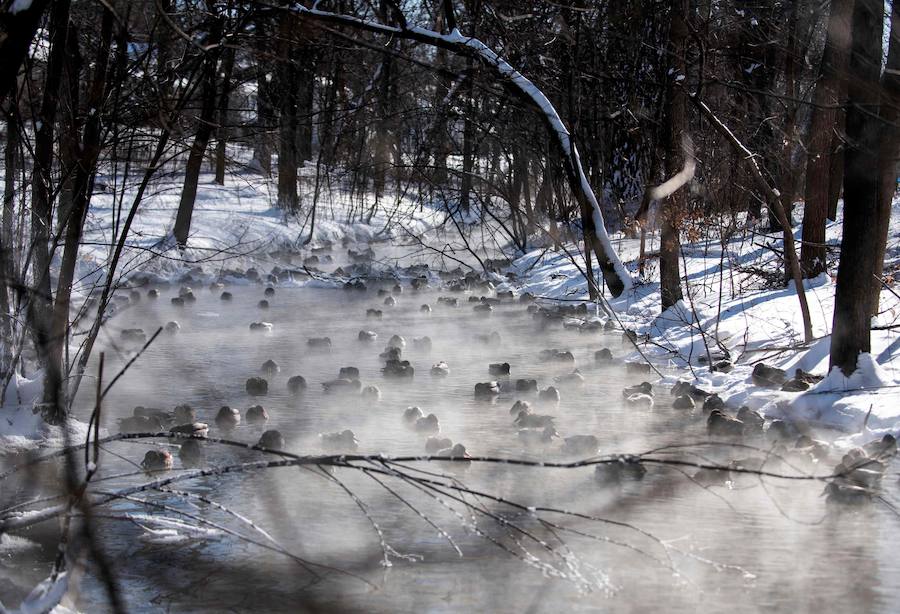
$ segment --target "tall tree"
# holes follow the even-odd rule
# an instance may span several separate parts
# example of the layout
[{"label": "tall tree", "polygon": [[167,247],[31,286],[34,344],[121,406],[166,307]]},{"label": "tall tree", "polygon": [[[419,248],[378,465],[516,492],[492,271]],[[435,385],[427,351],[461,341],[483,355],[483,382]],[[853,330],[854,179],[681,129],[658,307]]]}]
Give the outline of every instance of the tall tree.
[{"label": "tall tree", "polygon": [[218,108],[218,116],[216,128],[215,182],[220,185],[224,185],[226,166],[226,149],[229,133],[229,113],[232,88],[232,76],[235,60],[235,50],[232,46],[224,50],[221,66],[221,84]]},{"label": "tall tree", "polygon": [[299,127],[298,112],[297,61],[293,49],[293,41],[297,23],[296,17],[287,11],[279,16],[278,28],[279,38],[277,78],[277,95],[281,97],[278,106],[279,110],[278,131],[278,185],[277,206],[287,214],[296,214],[299,210],[299,197],[297,184],[298,176],[299,154],[297,148],[298,141],[297,136]]},{"label": "tall tree", "polygon": [[900,129],[897,124],[900,120],[900,12],[895,1],[891,6],[889,51],[882,79],[881,116],[883,123],[881,146],[879,153],[879,167],[878,171],[880,179],[878,213],[874,231],[877,238],[874,277],[872,281],[871,312],[873,316],[877,314],[879,307],[887,239],[890,222],[892,202],[897,183],[897,163],[900,156]]},{"label": "tall tree", "polygon": [[[109,8],[102,7],[98,46],[92,64],[93,68],[85,107],[87,111],[83,130],[80,135],[76,135],[78,156],[74,163],[72,187],[72,198],[69,209],[59,223],[64,229],[64,247],[60,264],[52,318],[49,357],[62,373],[64,351],[68,338],[70,302],[77,258],[85,220],[92,195],[94,179],[102,144],[102,108],[107,95],[107,90],[111,69],[109,63],[114,23],[114,14]],[[51,383],[60,387],[60,396],[66,404],[64,380]],[[121,57],[126,53],[125,44],[122,40],[117,52]],[[58,407],[60,420],[68,407]],[[47,372],[52,374],[56,369]]]},{"label": "tall tree", "polygon": [[[682,169],[686,160],[682,143],[687,137],[688,109],[683,83],[686,78],[686,45],[688,34],[687,20],[689,0],[675,0],[672,5],[668,52],[670,69],[667,76],[667,99],[669,107],[667,120],[664,125],[665,135],[665,169],[668,177],[675,177]],[[682,298],[679,267],[680,241],[678,220],[687,210],[686,190],[680,187],[662,201],[660,209],[660,279],[661,306],[664,311]]]},{"label": "tall tree", "polygon": [[274,110],[272,100],[272,73],[268,68],[271,55],[269,39],[268,35],[270,31],[271,21],[261,14],[255,18],[254,27],[255,68],[257,89],[256,94],[256,111],[254,148],[253,159],[259,164],[259,168],[265,176],[271,176],[271,158],[270,133],[274,120]]},{"label": "tall tree", "polygon": [[61,379],[60,365],[51,359],[51,316],[52,312],[50,239],[53,223],[53,146],[58,107],[58,95],[62,79],[69,24],[70,0],[59,0],[53,4],[50,21],[50,49],[40,109],[35,123],[34,168],[32,190],[31,223],[32,279],[28,304],[28,313],[39,361],[45,372],[45,382],[43,403],[45,416],[52,421],[58,421],[61,409],[59,383]]},{"label": "tall tree", "polygon": [[8,373],[14,366],[10,364],[11,356],[10,340],[13,328],[10,317],[10,308],[13,298],[11,291],[18,283],[18,276],[15,270],[15,258],[13,246],[13,228],[15,211],[16,181],[19,140],[19,128],[16,110],[9,101],[5,106],[4,112],[6,128],[6,140],[4,150],[4,185],[2,209],[2,226],[0,226],[0,321],[0,343],[3,353],[0,357],[0,369]]},{"label": "tall tree", "polygon": [[820,72],[813,97],[812,115],[807,148],[807,158],[804,213],[802,225],[801,265],[804,277],[812,278],[826,271],[826,219],[828,215],[832,191],[830,178],[833,170],[834,147],[837,141],[837,125],[843,74],[846,73],[850,40],[850,22],[854,0],[832,0],[829,14],[826,41],[821,61]]},{"label": "tall tree", "polygon": [[209,26],[208,46],[203,49],[201,76],[200,99],[201,109],[193,142],[189,152],[182,192],[174,226],[173,233],[178,245],[185,246],[189,235],[199,182],[199,178],[208,144],[213,133],[217,103],[216,94],[217,90],[216,83],[218,61],[221,48],[219,44],[223,31],[223,17],[216,14],[215,1],[205,0],[210,19]]},{"label": "tall tree", "polygon": [[839,367],[846,376],[856,370],[859,353],[870,352],[871,291],[879,240],[875,228],[878,219],[880,178],[874,169],[878,169],[882,124],[878,117],[882,47],[883,2],[879,0],[857,0],[853,10],[851,24],[852,39],[848,75],[848,104],[846,126],[848,145],[845,154],[844,177],[844,210],[843,231],[836,287],[830,355],[830,367]]}]

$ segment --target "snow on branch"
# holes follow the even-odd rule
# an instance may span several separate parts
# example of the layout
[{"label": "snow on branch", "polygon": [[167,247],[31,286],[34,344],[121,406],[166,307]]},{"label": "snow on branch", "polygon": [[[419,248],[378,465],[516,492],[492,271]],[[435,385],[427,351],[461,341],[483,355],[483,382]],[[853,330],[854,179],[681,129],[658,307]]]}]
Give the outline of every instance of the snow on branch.
[{"label": "snow on branch", "polygon": [[650,189],[650,198],[653,200],[662,200],[668,197],[692,180],[695,174],[696,166],[696,160],[694,156],[693,142],[688,135],[684,135],[682,142],[682,147],[685,157],[684,166],[681,170],[663,183]]},{"label": "snow on branch", "polygon": [[631,287],[632,280],[628,271],[616,253],[605,227],[605,221],[598,201],[584,171],[578,150],[568,129],[551,102],[541,90],[478,38],[465,36],[456,28],[445,34],[415,25],[391,26],[353,16],[320,10],[315,5],[311,9],[298,4],[291,9],[300,14],[320,21],[357,28],[379,34],[404,38],[442,48],[477,60],[494,71],[507,82],[514,92],[537,109],[550,129],[554,140],[565,162],[571,188],[580,202],[584,202],[591,211],[595,229],[597,254],[606,284],[614,296],[618,296]]}]

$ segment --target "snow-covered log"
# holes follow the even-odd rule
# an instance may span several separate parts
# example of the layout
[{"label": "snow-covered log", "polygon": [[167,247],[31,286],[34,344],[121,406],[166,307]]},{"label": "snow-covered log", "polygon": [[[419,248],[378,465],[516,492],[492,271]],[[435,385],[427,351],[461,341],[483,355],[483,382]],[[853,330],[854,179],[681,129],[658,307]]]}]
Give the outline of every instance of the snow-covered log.
[{"label": "snow-covered log", "polygon": [[632,281],[628,271],[613,248],[598,201],[584,171],[577,147],[572,140],[571,135],[552,103],[540,89],[485,44],[477,38],[464,36],[455,27],[447,34],[405,23],[398,26],[392,26],[352,16],[320,10],[315,3],[311,9],[298,4],[291,9],[306,17],[320,21],[351,27],[387,36],[403,38],[445,49],[459,55],[472,58],[498,75],[511,92],[536,109],[549,128],[552,138],[562,157],[570,187],[575,195],[583,212],[592,212],[590,216],[584,216],[584,223],[593,228],[596,239],[592,242],[606,286],[615,297],[619,296],[631,286]]}]

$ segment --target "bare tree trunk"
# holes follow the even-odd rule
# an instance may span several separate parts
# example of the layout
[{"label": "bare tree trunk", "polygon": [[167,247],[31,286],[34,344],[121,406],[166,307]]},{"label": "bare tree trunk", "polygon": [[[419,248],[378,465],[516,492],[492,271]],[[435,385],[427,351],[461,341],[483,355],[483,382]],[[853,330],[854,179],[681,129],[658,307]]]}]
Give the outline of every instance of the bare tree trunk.
[{"label": "bare tree trunk", "polygon": [[825,229],[833,192],[830,180],[833,170],[834,147],[837,141],[836,127],[841,86],[841,74],[846,70],[847,56],[850,39],[850,21],[854,0],[832,0],[829,18],[826,43],[821,62],[820,76],[814,92],[809,143],[807,149],[807,159],[804,216],[802,227],[801,266],[804,277],[812,278],[826,271]]},{"label": "bare tree trunk", "polygon": [[[461,211],[466,214],[469,212],[471,203],[472,177],[474,162],[473,158],[475,154],[474,148],[475,134],[475,127],[473,116],[476,107],[473,99],[474,89],[473,91],[474,78],[466,79],[465,90],[463,94],[463,113],[462,174],[460,180],[460,191],[459,202]],[[472,63],[470,59],[467,64],[467,68],[471,73]]]},{"label": "bare tree trunk", "polygon": [[[447,75],[441,74],[437,76],[437,85],[433,102],[434,107],[438,110],[439,116],[436,120],[433,132],[434,136],[431,140],[434,165],[432,180],[439,188],[445,186],[448,180],[447,159],[449,153],[448,144],[446,137],[448,112],[447,105],[442,103],[449,95],[453,86],[452,81]],[[448,66],[447,51],[443,49],[436,49],[435,58],[437,66]],[[442,21],[439,13],[436,23],[435,29],[440,32]]]},{"label": "bare tree trunk", "polygon": [[879,308],[885,254],[891,214],[891,206],[897,183],[897,163],[900,152],[900,130],[897,125],[900,120],[900,12],[894,3],[891,12],[889,50],[885,69],[882,78],[883,95],[881,102],[882,137],[879,155],[879,174],[880,180],[878,213],[874,230],[877,241],[874,259],[874,273],[875,277],[872,281],[871,315],[877,315]]},{"label": "bare tree trunk", "polygon": [[390,116],[393,108],[391,92],[391,86],[393,67],[393,57],[386,52],[383,56],[381,67],[378,100],[378,117],[375,128],[374,145],[373,178],[373,187],[375,192],[376,200],[380,200],[384,193],[387,180],[386,176],[391,162],[391,120]]},{"label": "bare tree trunk", "polygon": [[837,279],[831,343],[830,367],[838,367],[848,376],[856,369],[859,354],[870,352],[871,292],[879,239],[873,229],[878,217],[880,178],[873,170],[878,168],[882,125],[877,116],[879,103],[883,4],[880,0],[857,0],[852,17],[852,41],[848,75],[847,148],[845,155],[843,236]]},{"label": "bare tree trunk", "polygon": [[[0,342],[2,342],[3,354],[0,358],[0,371],[9,372],[14,366],[10,364],[13,326],[10,319],[11,313],[10,307],[11,301],[9,290],[17,285],[18,281],[14,265],[13,226],[17,164],[17,151],[19,144],[19,127],[15,111],[10,104],[5,113],[6,137],[4,156],[4,187],[2,217],[2,227],[0,227]],[[11,98],[15,100],[15,89]]]},{"label": "bare tree trunk", "polygon": [[65,224],[73,205],[75,186],[75,175],[80,154],[79,117],[80,110],[81,68],[82,61],[79,42],[79,33],[74,24],[70,23],[67,35],[65,61],[60,91],[59,132],[58,156],[61,179],[57,201],[57,218],[61,226]]},{"label": "bare tree trunk", "polygon": [[[776,63],[783,65],[784,95],[782,114],[784,118],[782,127],[781,144],[777,156],[777,186],[781,195],[782,207],[786,213],[788,220],[792,221],[797,171],[792,163],[796,144],[798,104],[794,101],[798,99],[798,58],[805,58],[805,49],[800,49],[800,12],[803,7],[801,2],[785,3],[783,9],[787,14],[786,40],[783,49],[776,54],[783,56],[783,60]],[[769,216],[769,231],[783,230],[777,217]],[[784,262],[784,281],[790,280],[790,272],[788,264]]]},{"label": "bare tree trunk", "polygon": [[517,162],[522,178],[522,194],[525,218],[525,242],[534,230],[536,223],[534,207],[531,192],[530,159],[528,155],[522,152]]},{"label": "bare tree trunk", "polygon": [[66,214],[64,248],[61,260],[52,319],[50,359],[62,369],[63,359],[68,330],[71,293],[80,241],[92,192],[97,160],[101,149],[101,108],[106,94],[110,53],[114,20],[113,13],[104,7],[101,23],[99,45],[94,63],[94,72],[86,107],[96,111],[88,114],[83,136],[78,148],[81,153],[77,160],[74,176],[71,210]]},{"label": "bare tree trunk", "polygon": [[[686,76],[686,65],[685,56],[687,35],[688,0],[676,0],[673,4],[669,40],[670,68],[667,78],[667,98],[669,105],[667,132],[665,137],[666,149],[665,167],[667,177],[673,177],[681,171],[685,163],[682,143],[686,136],[688,113],[684,90],[680,83]],[[680,250],[679,219],[687,209],[686,189],[680,188],[662,201],[660,209],[660,280],[661,308],[665,311],[683,298],[680,280],[679,258]]]},{"label": "bare tree trunk", "polygon": [[[185,246],[188,240],[199,181],[206,150],[213,131],[216,107],[216,84],[217,50],[206,50],[203,62],[201,97],[201,111],[194,139],[185,169],[185,179],[173,232],[175,238],[179,246]],[[211,39],[217,42],[221,35],[221,22],[217,19],[214,23]]]},{"label": "bare tree trunk", "polygon": [[174,4],[176,0],[157,0],[156,5],[157,10],[160,14],[157,20],[156,43],[156,56],[157,86],[159,90],[159,102],[163,115],[167,115],[173,110],[175,83],[176,78],[173,63],[179,54],[180,39],[163,15],[170,16],[175,12]]},{"label": "bare tree trunk", "polygon": [[266,177],[271,176],[271,160],[270,131],[273,123],[272,86],[269,80],[271,73],[264,68],[269,63],[265,60],[269,50],[267,35],[270,25],[270,21],[261,17],[256,20],[257,37],[256,42],[257,59],[256,64],[256,79],[257,83],[256,102],[256,112],[254,150],[253,158],[258,162],[261,170]]},{"label": "bare tree trunk", "polygon": [[332,50],[330,59],[331,63],[329,85],[323,96],[321,127],[319,131],[320,137],[319,147],[323,155],[317,157],[317,164],[322,163],[327,171],[334,159],[336,146],[335,131],[335,111],[340,107],[342,90],[344,86],[344,68],[338,53]]},{"label": "bare tree trunk", "polygon": [[225,181],[226,159],[226,149],[229,131],[229,112],[232,83],[232,74],[234,65],[235,53],[234,47],[225,48],[220,71],[222,77],[221,90],[218,107],[218,119],[216,129],[215,182],[220,185],[224,185]]},{"label": "bare tree trunk", "polygon": [[291,52],[291,34],[296,20],[291,14],[282,14],[279,23],[279,36],[280,42],[278,76],[278,92],[281,98],[279,106],[278,173],[278,189],[277,206],[287,214],[296,214],[299,210],[299,199],[297,183],[298,173],[297,133],[298,129],[297,72]]},{"label": "bare tree trunk", "polygon": [[28,313],[39,361],[44,370],[44,417],[50,421],[55,422],[62,420],[60,398],[61,376],[60,365],[51,359],[51,311],[52,307],[50,259],[49,244],[53,218],[51,197],[54,130],[58,106],[58,97],[64,65],[70,6],[69,0],[58,0],[52,7],[50,23],[50,34],[51,46],[41,106],[38,116],[35,144],[31,224],[32,273],[33,281],[29,296]]},{"label": "bare tree trunk", "polygon": [[315,63],[315,53],[313,48],[308,45],[303,47],[302,53],[304,58],[298,71],[298,83],[299,87],[298,98],[298,120],[297,141],[298,158],[301,163],[312,160],[313,156],[314,124],[313,120],[314,114],[314,101],[316,74]]}]

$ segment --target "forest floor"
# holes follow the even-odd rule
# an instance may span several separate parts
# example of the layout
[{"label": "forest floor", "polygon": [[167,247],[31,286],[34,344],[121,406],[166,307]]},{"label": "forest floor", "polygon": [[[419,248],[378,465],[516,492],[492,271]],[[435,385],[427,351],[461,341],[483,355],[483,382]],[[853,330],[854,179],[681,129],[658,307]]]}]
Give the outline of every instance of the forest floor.
[{"label": "forest floor", "polygon": [[[656,259],[647,260],[643,276],[637,274],[638,241],[613,234],[614,243],[638,282],[629,292],[591,311],[604,322],[611,310],[619,326],[638,332],[640,353],[630,344],[611,349],[618,359],[649,360],[664,373],[663,383],[693,378],[697,386],[719,394],[731,409],[745,404],[772,417],[811,422],[840,430],[848,444],[885,431],[900,435],[900,297],[886,287],[872,335],[872,354],[861,357],[859,372],[849,379],[836,372],[804,393],[762,389],[752,384],[751,372],[758,361],[793,372],[796,367],[823,377],[827,372],[835,283],[825,274],[806,283],[815,341],[806,345],[796,291],[777,282],[782,242],[779,235],[740,229],[724,242],[716,238],[685,243],[681,254],[685,299],[661,314]],[[281,254],[311,254],[310,250],[327,242],[362,247],[374,241],[432,245],[420,251],[445,249],[450,221],[444,207],[393,194],[377,203],[349,199],[343,191],[322,186],[313,232],[310,218],[286,219],[274,206],[274,183],[252,173],[229,176],[224,187],[215,184],[209,174],[201,178],[188,249],[179,250],[170,236],[180,193],[180,176],[160,181],[138,210],[120,271],[123,284],[140,276],[179,283],[188,274],[197,283],[226,276],[232,283],[249,283],[228,273],[253,267],[263,274],[285,265]],[[557,250],[544,245],[516,258],[508,269],[516,278],[493,274],[498,288],[530,293],[548,300],[586,301],[588,288],[578,268],[584,264],[574,243]],[[82,295],[101,279],[130,194],[121,201],[101,191],[94,199],[78,269]],[[37,420],[20,411],[17,418],[0,421],[0,436],[34,436],[40,429]],[[24,411],[35,394],[33,381],[16,377],[3,402]],[[890,273],[900,259],[900,199],[894,205],[885,271]],[[327,273],[335,268],[325,265],[321,276],[283,283],[294,285],[339,285],[344,279]],[[711,373],[704,361],[726,353],[735,366],[730,373]],[[837,260],[841,227],[841,219],[828,225],[829,260]],[[480,234],[478,247],[486,245],[484,228],[478,229],[477,213],[466,219],[453,220],[473,235]],[[400,258],[379,264],[396,272],[406,263]],[[306,183],[302,203],[313,197]],[[651,255],[656,247],[651,237],[646,248]],[[444,258],[445,267],[457,264]],[[801,220],[800,206],[793,215]]]}]

